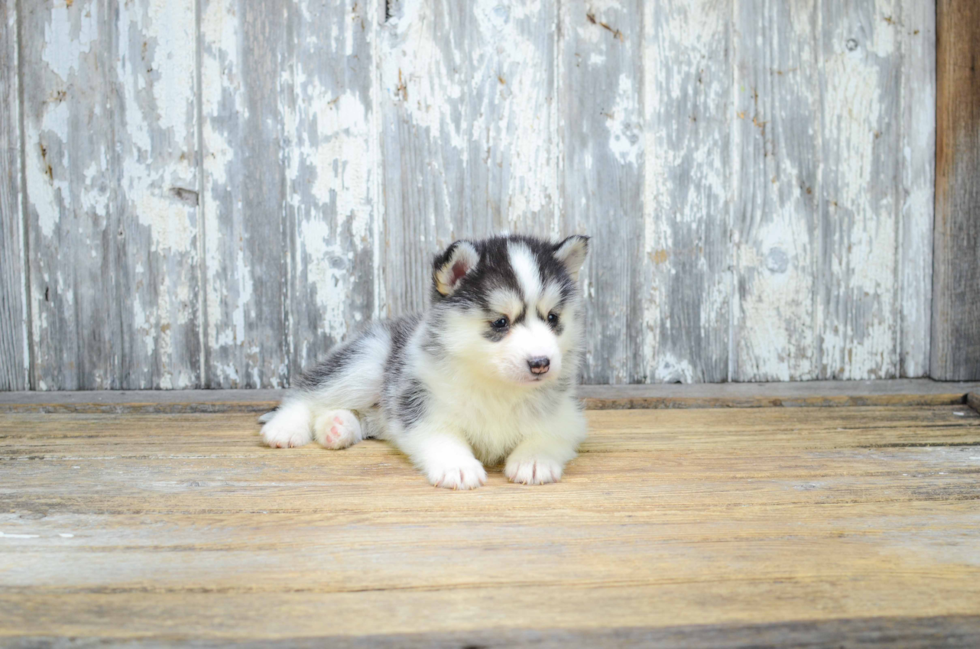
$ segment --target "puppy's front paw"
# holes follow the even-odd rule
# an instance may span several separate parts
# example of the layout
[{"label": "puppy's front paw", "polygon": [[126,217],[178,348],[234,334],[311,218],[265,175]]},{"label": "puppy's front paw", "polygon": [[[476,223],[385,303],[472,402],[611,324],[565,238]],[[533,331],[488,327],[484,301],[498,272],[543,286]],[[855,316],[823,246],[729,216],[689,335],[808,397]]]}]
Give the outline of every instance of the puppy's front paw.
[{"label": "puppy's front paw", "polygon": [[324,447],[337,450],[348,447],[362,440],[362,429],[359,421],[354,413],[348,410],[332,410],[318,416],[314,424],[314,435],[317,441]]},{"label": "puppy's front paw", "polygon": [[427,472],[427,478],[432,485],[444,488],[465,490],[474,489],[486,484],[487,474],[481,463],[475,459],[470,462],[465,462],[455,466],[443,466],[430,468]]},{"label": "puppy's front paw", "polygon": [[269,447],[278,448],[297,447],[302,446],[310,441],[311,436],[307,425],[302,426],[298,426],[291,422],[279,422],[273,420],[263,426],[261,434],[263,440]]},{"label": "puppy's front paw", "polygon": [[523,459],[513,458],[507,461],[504,471],[506,477],[513,482],[529,485],[537,485],[551,483],[560,481],[563,471],[562,464],[546,458],[527,458]]},{"label": "puppy's front paw", "polygon": [[308,443],[311,439],[309,415],[308,410],[301,403],[284,404],[262,428],[260,433],[263,440],[268,446],[275,448],[297,447]]}]

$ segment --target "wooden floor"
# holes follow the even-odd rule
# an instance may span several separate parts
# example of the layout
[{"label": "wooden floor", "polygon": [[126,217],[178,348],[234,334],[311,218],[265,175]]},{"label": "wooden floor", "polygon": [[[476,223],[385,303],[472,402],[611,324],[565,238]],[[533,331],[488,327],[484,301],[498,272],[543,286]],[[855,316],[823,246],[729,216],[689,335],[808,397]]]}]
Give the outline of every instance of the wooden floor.
[{"label": "wooden floor", "polygon": [[600,646],[833,645],[980,646],[980,416],[966,404],[911,407],[788,408],[590,411],[592,434],[560,484],[537,487],[510,485],[496,469],[486,487],[470,493],[433,489],[399,455],[381,442],[368,441],[340,453],[316,447],[276,451],[260,446],[253,414],[0,414],[0,646],[140,640],[155,646],[194,642],[201,647],[222,644],[337,646]]}]

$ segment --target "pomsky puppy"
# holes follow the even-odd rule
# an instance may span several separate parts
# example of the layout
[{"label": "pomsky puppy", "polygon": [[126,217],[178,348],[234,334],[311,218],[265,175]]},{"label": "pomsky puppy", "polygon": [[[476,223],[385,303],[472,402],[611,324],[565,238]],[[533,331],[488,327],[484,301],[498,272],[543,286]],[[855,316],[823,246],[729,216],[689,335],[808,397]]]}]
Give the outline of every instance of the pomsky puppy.
[{"label": "pomsky puppy", "polygon": [[588,250],[588,237],[574,235],[557,244],[523,236],[502,236],[479,241],[457,241],[434,260],[432,304],[424,314],[375,323],[359,336],[332,351],[326,359],[302,377],[276,410],[263,418],[262,438],[270,447],[297,447],[315,439],[326,448],[343,449],[368,437],[388,440],[406,454],[435,487],[471,489],[486,483],[486,466],[504,462],[504,474],[512,481],[531,485],[557,482],[586,434],[586,422],[574,394],[582,341],[582,301],[577,279]]}]

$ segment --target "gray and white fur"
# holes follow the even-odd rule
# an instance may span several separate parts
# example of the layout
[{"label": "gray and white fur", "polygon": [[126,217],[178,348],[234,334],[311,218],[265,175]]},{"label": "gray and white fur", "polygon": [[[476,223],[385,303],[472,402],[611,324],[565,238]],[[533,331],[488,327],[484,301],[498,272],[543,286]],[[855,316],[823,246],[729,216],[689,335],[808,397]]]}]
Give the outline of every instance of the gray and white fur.
[{"label": "gray and white fur", "polygon": [[326,448],[343,449],[368,437],[388,440],[407,455],[435,487],[471,489],[486,483],[485,467],[504,462],[504,473],[511,481],[528,484],[556,482],[586,434],[586,421],[573,394],[582,344],[582,308],[577,276],[587,253],[588,237],[574,235],[557,244],[521,236],[496,237],[480,241],[457,241],[434,260],[431,306],[424,314],[378,322],[357,337],[332,351],[325,360],[304,375],[262,427],[261,436],[270,447],[296,447],[315,439]]}]

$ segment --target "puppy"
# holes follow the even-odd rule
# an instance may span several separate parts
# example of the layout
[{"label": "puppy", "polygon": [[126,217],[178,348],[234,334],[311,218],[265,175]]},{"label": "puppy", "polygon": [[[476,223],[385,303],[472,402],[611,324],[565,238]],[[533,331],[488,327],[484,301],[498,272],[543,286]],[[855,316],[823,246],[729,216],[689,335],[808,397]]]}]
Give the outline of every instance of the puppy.
[{"label": "puppy", "polygon": [[357,337],[332,351],[326,359],[302,377],[261,429],[262,438],[271,448],[296,447],[315,439],[329,449],[343,449],[368,437],[388,440],[408,456],[434,486],[470,490],[486,483],[485,467],[505,460],[504,473],[511,481],[530,485],[557,482],[586,434],[586,421],[573,394],[582,343],[582,298],[576,282],[588,248],[588,237],[575,235],[555,244],[524,236],[496,237],[480,241],[457,241],[434,260],[431,307],[423,314],[379,322]]}]

